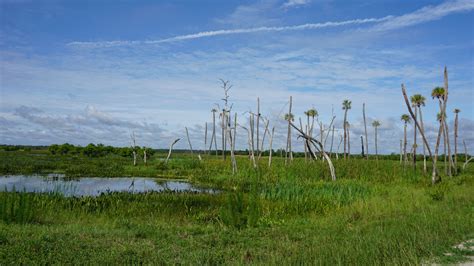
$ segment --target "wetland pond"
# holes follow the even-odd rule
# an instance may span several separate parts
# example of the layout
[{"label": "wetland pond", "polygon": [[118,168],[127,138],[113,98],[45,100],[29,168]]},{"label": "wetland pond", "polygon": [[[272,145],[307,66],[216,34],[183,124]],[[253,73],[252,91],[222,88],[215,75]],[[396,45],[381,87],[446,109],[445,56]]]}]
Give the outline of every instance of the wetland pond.
[{"label": "wetland pond", "polygon": [[103,193],[119,192],[142,193],[155,191],[160,192],[169,191],[180,192],[203,193],[216,193],[217,191],[213,189],[209,189],[199,188],[186,181],[166,180],[153,178],[133,177],[117,177],[113,178],[91,177],[87,177],[67,179],[62,175],[51,175],[46,176],[32,175],[22,175],[0,176],[0,191],[13,191],[24,192],[47,193],[59,193],[65,196],[98,196]]}]

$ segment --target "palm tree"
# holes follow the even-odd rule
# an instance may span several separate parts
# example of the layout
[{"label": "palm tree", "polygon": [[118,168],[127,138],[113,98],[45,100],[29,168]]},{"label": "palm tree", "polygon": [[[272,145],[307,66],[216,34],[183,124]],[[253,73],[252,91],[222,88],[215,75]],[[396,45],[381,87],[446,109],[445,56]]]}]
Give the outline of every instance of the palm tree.
[{"label": "palm tree", "polygon": [[431,95],[433,99],[436,98],[440,101],[443,100],[444,100],[444,93],[445,91],[443,87],[435,87],[432,91]]},{"label": "palm tree", "polygon": [[346,129],[347,115],[348,110],[351,109],[351,101],[350,101],[347,99],[343,101],[342,105],[343,107],[341,108],[345,111],[344,116],[343,126],[344,128],[344,159],[346,159],[346,154],[347,148],[346,150],[347,144],[347,133]]},{"label": "palm tree", "polygon": [[377,120],[374,120],[372,123],[373,128],[374,126],[375,132],[375,148],[376,156],[376,160],[378,160],[378,148],[377,135],[378,129],[377,131],[378,127],[382,124]]},{"label": "palm tree", "polygon": [[[411,102],[414,108],[415,121],[416,120],[418,119],[418,112],[420,112],[420,119],[421,117],[421,111],[420,107],[425,105],[425,97],[424,97],[420,94],[416,94],[410,97],[411,101]],[[415,125],[414,127],[414,135],[413,154],[413,159],[414,169],[416,172],[416,158],[417,138],[417,129]],[[426,166],[423,168],[426,169]],[[424,146],[423,147],[425,150]]]},{"label": "palm tree", "polygon": [[407,144],[407,124],[410,123],[411,120],[409,115],[407,114],[403,114],[402,116],[401,114],[401,119],[404,123],[404,142],[403,146],[404,160],[406,166],[407,160],[407,150],[406,152]]},{"label": "palm tree", "polygon": [[454,109],[455,116],[454,133],[454,143],[455,147],[454,156],[455,173],[457,174],[457,147],[458,129],[458,115],[460,111],[460,109]]},{"label": "palm tree", "polygon": [[287,114],[289,113],[285,114],[284,119],[287,121],[292,121],[293,123],[294,119],[294,115],[292,114]]},{"label": "palm tree", "polygon": [[[425,97],[420,94],[416,94],[411,97],[411,99],[412,103],[417,107],[416,110],[417,110],[419,114],[421,130],[420,134],[424,134],[424,127],[421,108],[423,106],[425,106]],[[425,174],[427,170],[426,161],[426,146],[423,141],[423,168]],[[417,114],[415,110],[415,117],[417,117]],[[416,134],[415,136],[415,145],[416,143]],[[416,131],[416,125],[415,127],[415,133]]]},{"label": "palm tree", "polygon": [[[308,130],[308,135],[312,137],[312,133],[314,124],[314,120],[317,115],[318,117],[318,111],[314,108],[312,108],[308,110],[303,113],[307,116]],[[309,118],[312,117],[312,120],[311,125],[310,127]]]}]

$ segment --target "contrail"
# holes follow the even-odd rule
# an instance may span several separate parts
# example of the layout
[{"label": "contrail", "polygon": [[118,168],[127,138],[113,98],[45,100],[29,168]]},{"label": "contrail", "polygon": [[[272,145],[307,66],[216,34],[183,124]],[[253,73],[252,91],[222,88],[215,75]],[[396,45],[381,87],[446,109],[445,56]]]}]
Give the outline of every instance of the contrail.
[{"label": "contrail", "polygon": [[208,37],[223,35],[240,34],[262,32],[298,31],[299,30],[310,30],[351,25],[382,22],[392,18],[392,16],[387,16],[382,18],[374,18],[358,19],[334,22],[312,23],[292,26],[270,27],[263,27],[249,28],[225,30],[208,31],[191,34],[177,36],[169,38],[156,40],[138,41],[127,41],[127,40],[91,42],[73,42],[66,44],[69,46],[75,46],[91,48],[137,45],[145,45],[165,43]]},{"label": "contrail", "polygon": [[133,41],[127,40],[89,42],[72,42],[67,44],[68,46],[90,48],[98,48],[120,46],[145,45],[160,44],[222,35],[241,34],[249,33],[266,32],[298,31],[303,30],[312,30],[325,28],[338,27],[350,25],[358,25],[371,23],[375,23],[375,26],[368,30],[373,31],[387,31],[405,27],[439,19],[453,13],[466,12],[474,9],[474,0],[459,0],[455,1],[448,1],[435,6],[426,6],[413,12],[396,16],[391,15],[380,18],[373,18],[357,19],[342,21],[304,24],[291,26],[269,27],[261,27],[223,30],[207,31],[156,40]]}]

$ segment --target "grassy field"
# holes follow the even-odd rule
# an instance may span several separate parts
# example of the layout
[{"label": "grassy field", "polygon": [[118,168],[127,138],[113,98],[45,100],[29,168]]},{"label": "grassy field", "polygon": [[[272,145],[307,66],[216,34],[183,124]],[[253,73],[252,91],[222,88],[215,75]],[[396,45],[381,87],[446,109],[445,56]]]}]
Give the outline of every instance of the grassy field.
[{"label": "grassy field", "polygon": [[[323,161],[307,162],[301,157],[287,166],[281,158],[275,158],[274,165],[268,169],[266,158],[262,158],[259,169],[255,171],[246,157],[238,158],[238,174],[232,175],[230,163],[208,156],[202,162],[181,154],[167,165],[159,159],[165,156],[159,153],[147,165],[131,166],[131,159],[119,157],[90,158],[79,156],[53,156],[40,151],[28,152],[0,152],[0,174],[63,173],[70,177],[83,176],[139,176],[184,178],[201,185],[221,189],[218,194],[176,193],[172,192],[138,194],[116,193],[98,197],[68,198],[53,194],[0,193],[0,264],[245,264],[337,264],[342,265],[419,264],[423,262],[449,263],[459,261],[470,252],[451,249],[453,245],[474,238],[474,166],[468,166],[466,171],[454,177],[443,177],[443,181],[435,186],[430,185],[430,176],[424,176],[420,167],[415,175],[411,167],[404,169],[398,161],[353,159],[334,161],[338,180],[330,181],[329,171]],[[454,256],[443,256],[450,251]]]}]

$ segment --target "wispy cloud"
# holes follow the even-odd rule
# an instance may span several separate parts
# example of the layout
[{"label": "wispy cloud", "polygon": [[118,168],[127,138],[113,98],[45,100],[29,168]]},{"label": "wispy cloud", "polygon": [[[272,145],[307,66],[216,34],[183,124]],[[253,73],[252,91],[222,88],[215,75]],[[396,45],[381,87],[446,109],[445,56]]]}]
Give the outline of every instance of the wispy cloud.
[{"label": "wispy cloud", "polygon": [[390,19],[373,27],[372,31],[373,30],[378,31],[384,31],[396,29],[410,26],[422,23],[441,19],[442,18],[453,13],[465,12],[470,11],[474,9],[474,0],[459,0],[457,1],[449,1],[436,6],[427,6],[420,9],[414,12],[407,14],[399,16],[393,17]]},{"label": "wispy cloud", "polygon": [[[167,43],[210,37],[226,35],[266,32],[280,32],[289,31],[316,30],[325,28],[338,27],[352,25],[359,25],[371,23],[378,23],[369,30],[376,31],[384,31],[402,28],[422,23],[440,19],[445,16],[455,13],[470,11],[474,9],[474,0],[459,0],[446,2],[436,6],[427,6],[408,14],[397,16],[391,15],[379,18],[365,18],[341,21],[331,21],[319,23],[312,23],[289,26],[261,27],[205,31],[191,34],[179,35],[174,37],[156,40],[134,41],[126,40],[88,42],[77,41],[66,44],[71,47],[90,48],[102,48],[120,46],[149,45]],[[301,2],[305,0],[293,0],[293,2]]]}]

